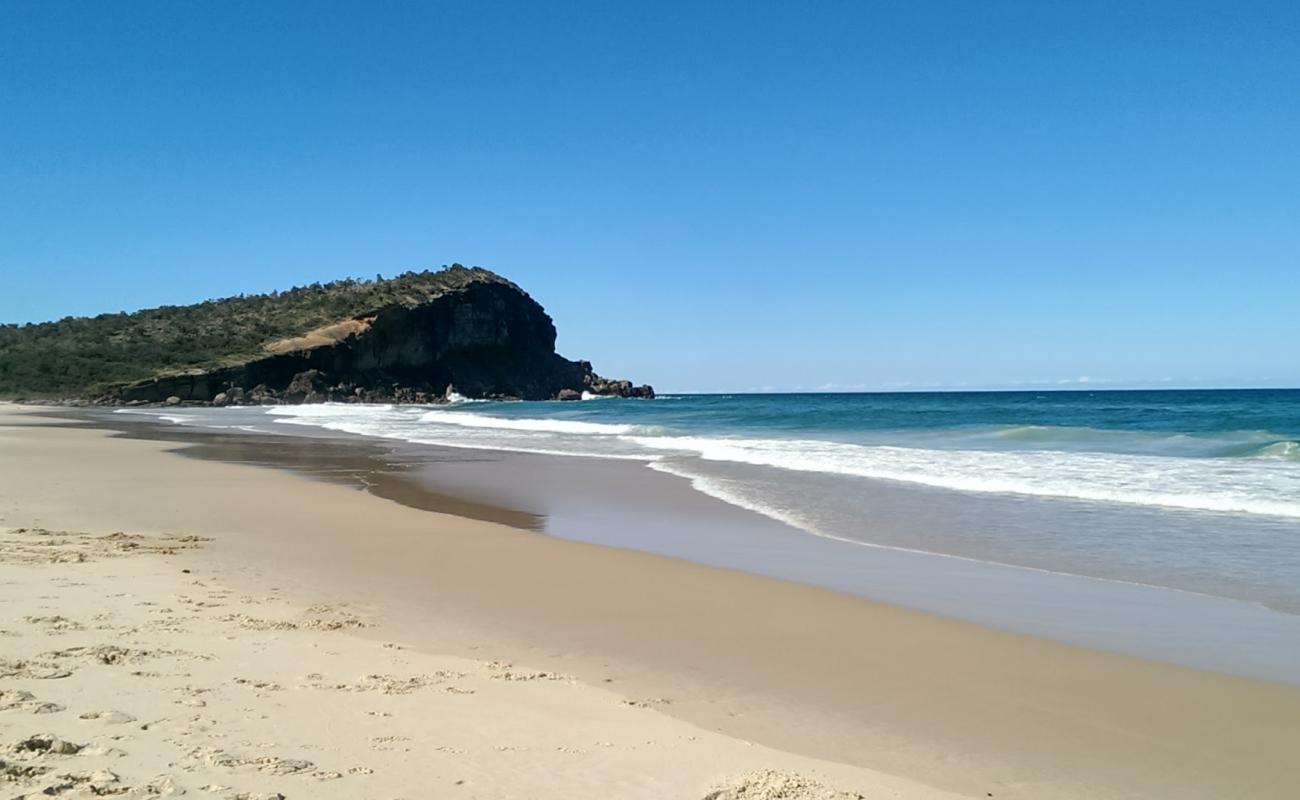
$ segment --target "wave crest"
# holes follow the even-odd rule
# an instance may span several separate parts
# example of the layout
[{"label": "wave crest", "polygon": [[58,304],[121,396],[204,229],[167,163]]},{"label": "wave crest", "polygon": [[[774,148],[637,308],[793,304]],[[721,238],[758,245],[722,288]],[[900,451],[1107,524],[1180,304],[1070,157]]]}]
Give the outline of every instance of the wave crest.
[{"label": "wave crest", "polygon": [[938,450],[891,446],[869,446],[814,440],[783,440],[693,437],[627,437],[639,445],[655,451],[670,451],[707,460],[901,482],[961,491],[1056,498],[1211,512],[1230,512],[1300,518],[1300,469],[1281,469],[1265,464],[1250,465],[1230,459],[1189,459],[1144,455],[1051,451]]},{"label": "wave crest", "polygon": [[648,426],[589,422],[548,418],[511,418],[464,412],[432,410],[420,416],[420,422],[483,429],[568,434],[623,435],[648,431]]},{"label": "wave crest", "polygon": [[1300,442],[1287,440],[1276,442],[1256,448],[1254,452],[1249,454],[1249,457],[1281,460],[1300,463]]}]

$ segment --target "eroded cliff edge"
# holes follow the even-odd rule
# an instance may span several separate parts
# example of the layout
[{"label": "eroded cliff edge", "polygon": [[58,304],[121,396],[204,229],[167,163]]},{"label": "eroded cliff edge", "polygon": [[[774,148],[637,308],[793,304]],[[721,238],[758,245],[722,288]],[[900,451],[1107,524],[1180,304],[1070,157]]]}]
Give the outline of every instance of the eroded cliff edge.
[{"label": "eroded cliff edge", "polygon": [[555,352],[556,328],[545,310],[518,286],[490,271],[456,265],[436,274],[445,288],[408,297],[288,338],[266,343],[261,355],[233,365],[161,376],[112,388],[101,400],[116,403],[201,402],[219,404],[297,402],[435,402],[456,395],[472,398],[576,399],[584,394],[653,398],[653,388],[599,377],[588,362],[568,360]]}]

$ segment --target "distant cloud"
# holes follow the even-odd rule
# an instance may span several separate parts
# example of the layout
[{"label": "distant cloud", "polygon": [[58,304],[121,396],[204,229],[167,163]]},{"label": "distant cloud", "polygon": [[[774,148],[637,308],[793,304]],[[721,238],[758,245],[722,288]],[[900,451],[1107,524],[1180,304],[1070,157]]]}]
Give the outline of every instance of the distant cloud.
[{"label": "distant cloud", "polygon": [[824,383],[813,388],[813,391],[822,392],[856,392],[865,391],[871,388],[868,384],[862,383],[847,384],[835,383]]}]

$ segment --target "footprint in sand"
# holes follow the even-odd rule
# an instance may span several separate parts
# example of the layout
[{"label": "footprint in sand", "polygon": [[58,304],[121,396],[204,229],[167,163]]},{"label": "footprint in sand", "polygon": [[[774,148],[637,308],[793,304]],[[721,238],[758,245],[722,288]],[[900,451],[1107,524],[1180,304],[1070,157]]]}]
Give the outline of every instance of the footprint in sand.
[{"label": "footprint in sand", "polygon": [[181,651],[160,649],[156,650],[145,650],[122,647],[115,645],[96,645],[75,647],[52,651],[41,654],[43,658],[59,660],[66,659],[86,660],[104,665],[113,666],[135,663],[148,659],[164,657],[179,657],[191,659],[205,659],[206,657]]},{"label": "footprint in sand", "polygon": [[211,689],[191,686],[186,686],[173,689],[173,692],[183,695],[181,698],[175,700],[174,703],[197,708],[206,707],[207,703],[199,696],[211,692]]},{"label": "footprint in sand", "polygon": [[59,774],[51,780],[42,781],[43,785],[36,793],[21,795],[17,799],[69,795],[74,794],[79,797],[88,796],[123,795],[132,791],[132,787],[122,785],[119,776],[108,770],[95,770]]},{"label": "footprint in sand", "polygon": [[136,721],[137,718],[124,712],[113,710],[107,711],[91,711],[80,714],[79,718],[85,720],[96,720],[108,724],[127,724]]},{"label": "footprint in sand", "polygon": [[277,756],[265,756],[249,757],[218,749],[208,748],[195,748],[185,755],[189,761],[232,770],[244,767],[252,767],[264,774],[281,776],[317,772],[316,766],[313,762],[301,759],[282,758]]},{"label": "footprint in sand", "polygon": [[53,663],[40,661],[14,660],[0,658],[0,678],[24,678],[50,680],[66,678],[72,675],[73,671],[61,667]]},{"label": "footprint in sand", "polygon": [[46,714],[64,711],[64,706],[51,702],[38,700],[32,693],[20,690],[0,690],[0,711],[7,710],[18,710],[36,714]]},{"label": "footprint in sand", "polygon": [[35,616],[30,615],[23,618],[27,623],[41,626],[47,634],[58,634],[76,631],[81,631],[85,629],[83,625],[75,621],[59,615]]},{"label": "footprint in sand", "polygon": [[574,681],[573,676],[560,673],[543,671],[521,671],[513,669],[513,663],[498,660],[494,661],[484,662],[484,667],[491,671],[490,679],[513,682],[520,681],[535,681],[539,680],[560,681]]},{"label": "footprint in sand", "polygon": [[33,756],[62,755],[75,755],[84,749],[86,745],[78,744],[64,740],[53,734],[36,734],[5,745],[3,749],[14,756],[28,755]]},{"label": "footprint in sand", "polygon": [[235,684],[266,692],[274,692],[283,691],[283,686],[275,682],[237,677],[231,681]]},{"label": "footprint in sand", "polygon": [[491,679],[511,682],[532,681],[571,681],[576,680],[571,676],[559,673],[540,671],[521,672],[519,671],[507,670],[490,675]]},{"label": "footprint in sand", "polygon": [[667,705],[672,703],[671,699],[665,698],[652,698],[644,700],[630,700],[626,699],[620,700],[620,705],[637,708],[650,708],[656,705]]}]

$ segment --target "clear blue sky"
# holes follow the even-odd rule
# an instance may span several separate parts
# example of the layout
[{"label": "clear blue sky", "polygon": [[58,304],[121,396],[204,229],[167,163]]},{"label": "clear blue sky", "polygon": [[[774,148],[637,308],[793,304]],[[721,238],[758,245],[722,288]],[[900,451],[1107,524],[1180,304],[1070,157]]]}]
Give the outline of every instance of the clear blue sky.
[{"label": "clear blue sky", "polygon": [[1237,2],[465,3],[67,3],[0,1],[0,321],[19,322],[137,308],[455,262],[488,266],[523,284],[556,318],[563,353],[668,390],[838,387],[1120,385],[1300,385],[1300,2]]}]

